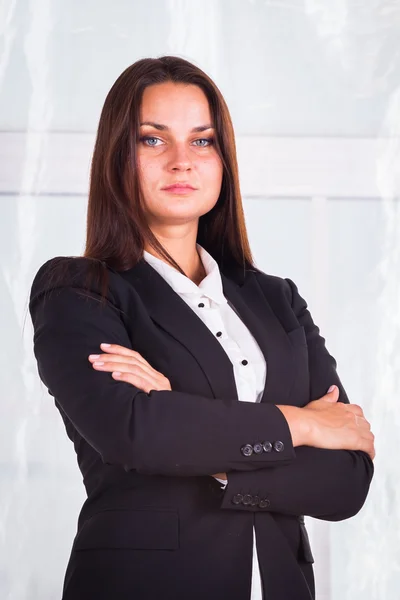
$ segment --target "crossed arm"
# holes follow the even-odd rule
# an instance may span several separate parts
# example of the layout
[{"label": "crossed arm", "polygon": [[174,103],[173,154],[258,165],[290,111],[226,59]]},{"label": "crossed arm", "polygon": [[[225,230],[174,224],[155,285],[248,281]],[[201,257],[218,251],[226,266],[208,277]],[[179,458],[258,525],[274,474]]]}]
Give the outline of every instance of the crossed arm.
[{"label": "crossed arm", "polygon": [[[221,508],[240,510],[259,510],[259,501],[242,503],[244,497],[263,499],[267,509],[285,514],[303,514],[327,520],[339,520],[350,517],[357,513],[364,503],[373,471],[372,460],[374,453],[373,435],[360,407],[355,405],[339,403],[339,389],[335,384],[332,390],[319,400],[311,402],[303,409],[285,406],[279,408],[286,415],[290,429],[297,432],[291,434],[296,453],[296,460],[284,466],[269,467],[247,472],[235,470],[225,473],[216,473],[212,476],[224,483],[229,482],[229,492],[224,495]],[[117,345],[101,346],[105,354],[88,356],[94,369],[109,372],[114,377],[141,388],[148,393],[153,389],[171,390],[170,381],[151,367],[148,362],[135,351]]]},{"label": "crossed arm", "polygon": [[[62,287],[45,298],[40,289],[33,287],[30,308],[35,331],[34,346],[40,377],[82,437],[98,451],[104,462],[115,464],[144,473],[187,476],[228,474],[229,484],[221,504],[222,509],[259,510],[259,506],[233,503],[234,496],[249,494],[269,498],[268,510],[289,514],[303,514],[331,520],[347,518],[358,512],[365,500],[373,473],[373,436],[359,406],[322,398],[301,408],[211,399],[172,390],[164,375],[157,372],[133,349],[112,297],[108,298],[106,307],[101,307],[96,290],[82,297],[80,288]],[[297,308],[308,335],[310,354],[318,354],[320,368],[328,387],[332,382],[341,390],[333,359],[327,352],[315,326],[300,299]],[[284,452],[244,456],[241,449],[244,442],[262,441],[266,439],[278,439],[284,442]],[[100,347],[101,342],[114,342],[109,348]],[[98,358],[89,358],[99,347]]]}]

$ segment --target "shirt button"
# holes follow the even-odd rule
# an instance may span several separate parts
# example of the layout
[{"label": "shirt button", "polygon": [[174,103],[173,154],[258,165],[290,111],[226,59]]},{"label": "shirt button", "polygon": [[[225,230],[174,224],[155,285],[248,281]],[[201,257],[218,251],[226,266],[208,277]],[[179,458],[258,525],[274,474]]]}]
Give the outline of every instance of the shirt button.
[{"label": "shirt button", "polygon": [[260,497],[256,495],[252,497],[251,505],[254,506],[255,506],[259,505],[260,501]]},{"label": "shirt button", "polygon": [[253,453],[253,447],[249,444],[247,444],[241,448],[241,451],[243,455],[247,457],[252,455]]},{"label": "shirt button", "polygon": [[201,308],[205,306],[204,303],[203,304],[202,302],[198,304],[198,308],[199,307]]},{"label": "shirt button", "polygon": [[250,505],[252,501],[253,498],[252,497],[250,494],[245,494],[243,498],[243,505]]},{"label": "shirt button", "polygon": [[233,504],[238,505],[242,503],[243,499],[243,495],[241,494],[235,494],[237,495],[233,496],[232,501]]},{"label": "shirt button", "polygon": [[260,499],[259,506],[261,508],[268,508],[270,505],[270,501],[267,499],[262,499],[261,501]]},{"label": "shirt button", "polygon": [[219,337],[222,335],[222,332],[220,331],[216,333],[216,336]]},{"label": "shirt button", "polygon": [[275,451],[278,452],[282,452],[284,449],[284,443],[281,441],[275,441],[273,445]]},{"label": "shirt button", "polygon": [[249,362],[245,359],[241,361],[242,365],[247,365],[248,363]]},{"label": "shirt button", "polygon": [[263,445],[260,443],[255,443],[253,446],[254,453],[259,454],[261,454],[263,451]]}]

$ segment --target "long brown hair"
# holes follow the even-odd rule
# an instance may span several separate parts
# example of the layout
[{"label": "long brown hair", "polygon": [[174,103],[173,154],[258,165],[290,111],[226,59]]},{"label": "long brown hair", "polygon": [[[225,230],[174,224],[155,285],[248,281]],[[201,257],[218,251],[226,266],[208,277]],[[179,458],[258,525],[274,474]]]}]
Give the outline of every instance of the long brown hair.
[{"label": "long brown hair", "polygon": [[183,58],[171,56],[163,56],[158,58],[146,58],[136,61],[121,74],[110,89],[101,112],[91,166],[90,187],[87,214],[87,230],[84,257],[94,259],[92,274],[96,276],[104,265],[122,271],[133,267],[142,257],[146,242],[163,256],[165,260],[181,272],[185,273],[156,238],[146,222],[139,182],[136,155],[136,147],[139,135],[140,109],[144,90],[147,86],[169,82],[197,85],[202,89],[208,100],[215,133],[215,145],[223,166],[223,176],[220,194],[216,204],[209,212],[199,218],[197,242],[211,254],[223,270],[238,267],[244,269],[255,269],[247,235],[240,191],[234,132],[228,108],[220,91],[210,77],[198,67]]},{"label": "long brown hair", "polygon": [[220,195],[216,204],[211,211],[200,217],[197,240],[221,265],[233,262],[241,266],[254,266],[247,235],[240,192],[234,133],[229,111],[221,93],[211,78],[198,67],[180,57],[164,56],[159,58],[145,58],[137,61],[126,69],[117,79],[108,93],[101,113],[91,167],[90,187],[87,217],[87,235],[84,256],[101,260],[117,270],[128,270],[142,257],[143,249],[146,242],[162,255],[166,261],[185,274],[153,234],[146,222],[139,185],[136,155],[136,147],[139,134],[139,114],[144,90],[147,86],[169,82],[199,85],[207,97],[216,134],[215,145],[223,165],[223,177]]}]

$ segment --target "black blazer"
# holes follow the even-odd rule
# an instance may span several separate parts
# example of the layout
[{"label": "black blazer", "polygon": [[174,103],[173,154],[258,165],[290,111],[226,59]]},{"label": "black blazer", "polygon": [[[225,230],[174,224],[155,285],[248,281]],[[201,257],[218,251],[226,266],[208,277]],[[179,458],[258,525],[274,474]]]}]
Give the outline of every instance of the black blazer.
[{"label": "black blazer", "polygon": [[[129,271],[119,272],[109,269],[109,285],[106,302],[101,302],[100,284],[94,283],[85,291],[88,259],[61,257],[56,260],[71,270],[55,288],[48,276],[56,258],[44,263],[33,280],[29,306],[34,328],[34,349],[40,377],[55,400],[74,446],[88,497],[82,508],[64,583],[63,600],[195,600],[249,600],[252,559],[252,533],[255,526],[265,599],[276,600],[309,600],[315,597],[311,554],[303,515],[331,521],[346,519],[358,513],[366,498],[373,473],[373,464],[368,455],[360,451],[325,450],[305,446],[293,448],[289,427],[277,404],[303,405],[324,395],[331,384],[339,385],[341,402],[349,402],[336,371],[336,365],[293,282],[253,270],[221,272],[224,293],[260,345],[267,362],[267,379],[261,403],[239,402],[231,362],[216,337],[160,275],[143,259]],[[152,391],[148,394],[91,367],[87,355],[101,352],[100,342],[116,343],[134,349],[171,381],[172,391]],[[227,471],[229,484],[224,492],[211,474]]]}]

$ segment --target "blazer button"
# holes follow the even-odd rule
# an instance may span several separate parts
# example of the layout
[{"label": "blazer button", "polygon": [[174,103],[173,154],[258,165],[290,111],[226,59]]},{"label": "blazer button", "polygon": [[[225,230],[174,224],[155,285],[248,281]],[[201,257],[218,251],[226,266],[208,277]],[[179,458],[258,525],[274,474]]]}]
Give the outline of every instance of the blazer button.
[{"label": "blazer button", "polygon": [[275,441],[273,447],[274,445],[274,450],[277,452],[282,452],[284,449],[284,443],[281,441]]},{"label": "blazer button", "polygon": [[254,506],[258,506],[260,502],[260,497],[256,495],[257,496],[253,496],[252,499],[251,505]]},{"label": "blazer button", "polygon": [[243,498],[243,505],[250,505],[252,501],[252,496],[249,494],[245,494]]},{"label": "blazer button", "polygon": [[272,443],[268,441],[265,441],[263,444],[263,448],[264,452],[268,452],[267,453],[272,451]]},{"label": "blazer button", "polygon": [[254,453],[259,454],[261,454],[263,451],[263,445],[261,443],[257,443],[253,445],[253,447]]},{"label": "blazer button", "polygon": [[262,499],[261,501],[260,499],[259,506],[261,508],[268,508],[270,505],[270,501],[267,499]]},{"label": "blazer button", "polygon": [[249,444],[247,444],[241,448],[241,451],[244,456],[248,457],[252,455],[253,453],[253,447]]},{"label": "blazer button", "polygon": [[232,501],[233,504],[238,505],[242,503],[243,499],[243,495],[241,494],[235,494],[237,495],[233,496]]}]

